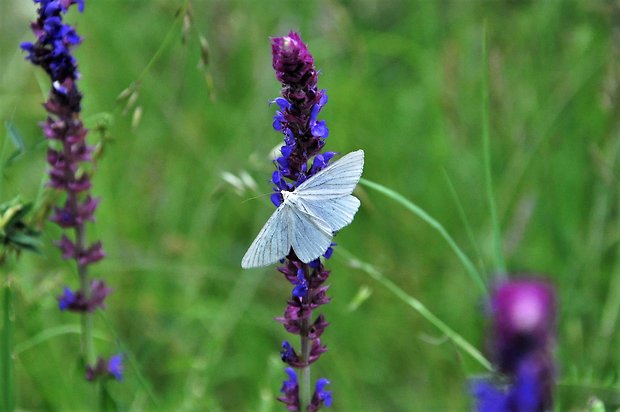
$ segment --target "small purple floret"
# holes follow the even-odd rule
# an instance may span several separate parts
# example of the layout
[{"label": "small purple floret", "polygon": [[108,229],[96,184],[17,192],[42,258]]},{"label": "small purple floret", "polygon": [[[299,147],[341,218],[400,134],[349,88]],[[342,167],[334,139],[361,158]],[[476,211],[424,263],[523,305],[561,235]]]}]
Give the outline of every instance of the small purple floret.
[{"label": "small purple floret", "polygon": [[90,298],[86,298],[81,290],[73,291],[66,286],[63,290],[63,294],[58,297],[59,309],[63,311],[67,310],[75,312],[93,312],[99,308],[105,308],[105,298],[111,293],[112,289],[108,287],[102,280],[93,280],[91,284]]},{"label": "small purple floret", "polygon": [[113,378],[118,381],[123,381],[123,371],[124,369],[122,361],[122,354],[112,355],[108,360],[106,360],[99,356],[95,365],[87,365],[85,376],[86,380],[90,381],[94,381],[100,378]]},{"label": "small purple floret", "polygon": [[109,374],[113,376],[116,380],[121,381],[123,380],[123,369],[124,371],[122,360],[122,354],[118,354],[110,357],[108,361],[107,369]]},{"label": "small purple floret", "polygon": [[286,405],[287,410],[292,411],[299,411],[299,388],[296,374],[295,370],[289,367],[285,369],[289,379],[284,381],[280,391],[284,395],[280,397],[277,399],[282,402]]},{"label": "small purple floret", "polygon": [[315,386],[315,390],[311,404],[308,409],[310,411],[318,411],[322,404],[326,407],[331,407],[332,403],[332,395],[331,391],[326,390],[325,387],[330,384],[329,380],[322,378],[317,381]]}]

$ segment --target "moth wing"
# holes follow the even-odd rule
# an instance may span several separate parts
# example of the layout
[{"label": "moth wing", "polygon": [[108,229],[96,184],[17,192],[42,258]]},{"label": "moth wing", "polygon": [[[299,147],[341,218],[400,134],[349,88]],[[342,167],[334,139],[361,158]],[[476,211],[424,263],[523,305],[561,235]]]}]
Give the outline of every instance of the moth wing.
[{"label": "moth wing", "polygon": [[291,206],[283,202],[272,214],[248,249],[241,261],[241,267],[245,269],[267,266],[285,257],[289,252],[291,245],[289,237],[291,223],[290,219],[291,211]]},{"label": "moth wing", "polygon": [[315,200],[311,199],[303,200],[303,204],[311,214],[318,217],[329,225],[332,232],[338,231],[352,222],[354,217],[360,206],[360,200],[351,195],[347,195],[341,197],[323,200]]},{"label": "moth wing", "polygon": [[318,258],[325,253],[330,246],[333,235],[330,225],[318,217],[303,210],[303,206],[296,204],[290,208],[291,225],[289,227],[290,233],[291,245],[298,258],[304,263],[308,263]]},{"label": "moth wing", "polygon": [[349,153],[305,181],[296,188],[294,192],[301,198],[305,200],[315,199],[320,200],[344,196],[351,194],[361,177],[364,163],[364,154],[363,150],[358,150],[353,152]]}]

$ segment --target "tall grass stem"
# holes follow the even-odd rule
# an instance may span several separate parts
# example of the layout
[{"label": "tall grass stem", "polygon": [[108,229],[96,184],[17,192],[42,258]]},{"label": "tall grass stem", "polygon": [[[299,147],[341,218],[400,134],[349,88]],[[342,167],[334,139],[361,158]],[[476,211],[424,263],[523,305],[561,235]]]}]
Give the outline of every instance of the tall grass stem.
[{"label": "tall grass stem", "polygon": [[341,246],[338,247],[339,253],[345,258],[349,266],[363,271],[385,287],[397,297],[416,311],[425,319],[436,327],[459,348],[469,355],[482,366],[489,371],[493,370],[492,364],[470,343],[459,334],[442,321],[427,308],[421,302],[410,295],[386,277],[371,264],[361,261]]},{"label": "tall grass stem", "polygon": [[0,368],[2,372],[2,387],[0,395],[1,399],[0,405],[3,411],[12,412],[15,407],[14,403],[15,397],[15,389],[13,371],[12,349],[14,324],[13,313],[13,292],[9,272],[7,271],[7,275],[3,287],[3,318],[2,341],[2,351],[1,364]]},{"label": "tall grass stem", "polygon": [[[487,273],[479,246],[474,235],[473,230],[455,187],[452,182],[445,168],[443,171],[447,184],[454,199],[455,204],[459,213],[461,220],[466,230],[467,235],[472,246],[476,254],[479,261],[479,266],[481,270],[481,273]],[[487,276],[488,279],[488,273]]]},{"label": "tall grass stem", "polygon": [[502,249],[501,233],[497,213],[497,209],[493,187],[491,160],[491,156],[489,107],[488,68],[488,58],[486,38],[487,34],[486,21],[483,28],[482,49],[482,73],[481,77],[482,85],[481,89],[482,93],[482,132],[483,146],[484,168],[486,192],[491,220],[494,255],[497,276],[504,277],[506,273],[506,267]]},{"label": "tall grass stem", "polygon": [[437,231],[445,240],[460,260],[465,267],[472,281],[478,288],[482,294],[487,295],[488,291],[480,273],[468,257],[460,248],[441,224],[420,207],[393,190],[375,182],[362,178],[360,184],[377,191],[400,204],[420,218]]}]

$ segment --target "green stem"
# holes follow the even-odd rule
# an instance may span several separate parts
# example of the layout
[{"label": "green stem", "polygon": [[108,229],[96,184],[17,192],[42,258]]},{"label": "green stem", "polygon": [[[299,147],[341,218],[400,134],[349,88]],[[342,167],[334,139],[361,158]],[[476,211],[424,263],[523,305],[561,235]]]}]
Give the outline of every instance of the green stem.
[{"label": "green stem", "polygon": [[13,329],[14,325],[13,318],[13,294],[10,277],[7,271],[7,278],[3,288],[3,319],[2,342],[2,361],[1,365],[2,375],[2,390],[0,394],[2,401],[0,405],[4,411],[12,412],[14,409],[14,389],[12,351]]},{"label": "green stem", "polygon": [[481,275],[477,270],[471,261],[459,247],[441,224],[421,208],[398,193],[384,186],[366,179],[362,178],[359,183],[383,194],[397,202],[416,215],[436,230],[446,241],[465,267],[470,277],[482,293],[486,295],[487,291],[486,287]]},{"label": "green stem", "polygon": [[[309,363],[305,367],[301,368],[298,378],[299,385],[300,405],[300,411],[306,411],[311,401],[311,369]],[[309,323],[309,319],[305,319],[302,326],[301,347],[301,357],[307,362],[309,358],[311,349],[311,340],[306,336],[310,326]]]},{"label": "green stem", "polygon": [[495,263],[497,270],[497,275],[501,277],[505,276],[506,272],[506,267],[503,255],[502,248],[501,238],[496,206],[491,169],[491,159],[489,105],[488,76],[488,61],[486,39],[486,21],[483,28],[482,50],[482,58],[483,62],[482,69],[482,125],[483,151],[486,192],[490,210],[493,239],[493,244],[495,259]]},{"label": "green stem", "polygon": [[[88,312],[84,312],[81,316],[82,334],[82,350],[86,365],[94,366],[96,362],[96,355],[93,337],[93,321],[92,314]],[[80,280],[80,289],[86,301],[90,300],[91,290],[90,281],[88,275],[87,266],[78,263],[78,273]],[[75,231],[76,237],[76,246],[77,250],[85,250],[85,231],[83,225],[77,226]]]},{"label": "green stem", "polygon": [[173,37],[176,32],[176,27],[178,22],[182,22],[185,15],[189,6],[189,0],[185,0],[183,4],[178,11],[175,19],[170,27],[163,40],[159,47],[149,60],[146,65],[141,72],[134,81],[130,87],[130,89],[138,86],[154,64],[157,62],[172,40]]}]

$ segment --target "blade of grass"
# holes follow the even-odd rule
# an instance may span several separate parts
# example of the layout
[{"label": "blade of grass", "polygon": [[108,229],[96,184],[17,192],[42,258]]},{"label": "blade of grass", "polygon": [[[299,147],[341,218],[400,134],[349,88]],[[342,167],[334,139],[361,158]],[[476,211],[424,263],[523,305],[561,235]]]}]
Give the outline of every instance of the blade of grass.
[{"label": "blade of grass", "polygon": [[461,220],[466,230],[467,235],[472,246],[478,258],[481,271],[481,273],[486,273],[486,269],[484,265],[484,261],[479,247],[468,219],[455,187],[454,186],[446,170],[444,168],[443,172],[449,189],[454,199],[455,204],[459,213]]},{"label": "blade of grass", "polygon": [[487,370],[492,371],[493,368],[491,364],[477,349],[425,307],[422,303],[407,293],[387,278],[374,267],[370,264],[360,260],[339,245],[337,255],[344,257],[350,267],[361,270],[377,281],[401,300],[415,310],[424,318],[436,327],[459,348],[469,355]]},{"label": "blade of grass", "polygon": [[395,191],[377,183],[376,183],[363,178],[359,181],[362,185],[375,190],[383,194],[389,198],[399,203],[424,221],[436,230],[446,241],[464,265],[468,273],[472,280],[485,296],[488,292],[481,275],[477,270],[471,261],[456,243],[441,224],[433,218],[424,210]]},{"label": "blade of grass", "polygon": [[484,160],[484,168],[486,191],[490,211],[495,262],[498,276],[505,276],[506,267],[503,255],[502,248],[501,238],[494,193],[491,169],[491,158],[489,114],[488,69],[488,60],[486,38],[487,28],[486,30],[486,20],[483,27],[482,50],[482,122],[483,154]]},{"label": "blade of grass", "polygon": [[13,377],[13,365],[11,353],[13,334],[13,316],[12,318],[13,294],[10,278],[8,276],[3,288],[3,319],[2,342],[2,364],[1,368],[2,372],[2,404],[1,402],[2,410],[10,412],[14,410],[15,389]]},{"label": "blade of grass", "polygon": [[133,353],[123,343],[118,336],[116,331],[104,312],[102,311],[97,311],[113,336],[123,356],[127,359],[130,366],[137,379],[139,384],[147,394],[155,408],[156,409],[160,409],[160,404],[151,387],[141,372],[140,367]]},{"label": "blade of grass", "polygon": [[[53,338],[68,334],[74,334],[81,335],[81,326],[78,324],[69,324],[67,325],[62,325],[46,329],[29,339],[15,345],[12,352],[14,357],[30,349]],[[100,340],[109,341],[109,338],[103,333],[98,331],[94,331],[92,336]]]}]

